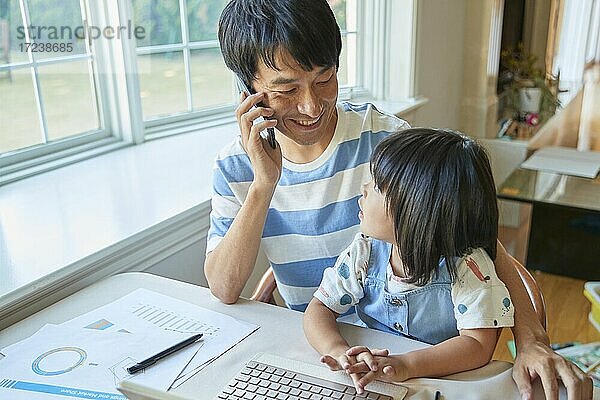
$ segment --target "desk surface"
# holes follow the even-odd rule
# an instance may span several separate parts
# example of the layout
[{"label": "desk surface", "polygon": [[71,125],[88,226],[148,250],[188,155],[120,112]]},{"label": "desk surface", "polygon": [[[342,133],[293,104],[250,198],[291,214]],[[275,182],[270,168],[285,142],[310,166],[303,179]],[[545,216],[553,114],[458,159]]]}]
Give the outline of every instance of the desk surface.
[{"label": "desk surface", "polygon": [[[305,339],[302,328],[302,314],[284,308],[242,299],[234,305],[225,305],[212,296],[206,288],[144,273],[126,273],[104,279],[1,331],[0,338],[0,348],[29,336],[47,323],[61,323],[119,298],[138,288],[145,288],[250,322],[260,325],[261,328],[174,391],[191,398],[212,399],[247,361],[259,352],[267,352],[319,365],[318,356]],[[477,370],[454,375],[452,381],[435,379],[415,379],[402,383],[409,388],[408,399],[433,399],[436,388],[440,389],[446,400],[457,399],[468,399],[497,398],[500,392],[503,399],[520,398],[510,375],[510,363],[495,361]],[[341,324],[342,335],[352,344],[362,344],[375,347],[387,347],[394,353],[400,353],[424,347],[422,343],[377,331]],[[538,386],[537,395],[543,398]],[[600,398],[599,393],[595,392],[595,398]]]},{"label": "desk surface", "polygon": [[498,190],[498,198],[531,203],[540,202],[584,209],[600,211],[600,176],[594,179],[589,179],[561,174],[548,172],[517,168],[509,176],[500,186]]}]

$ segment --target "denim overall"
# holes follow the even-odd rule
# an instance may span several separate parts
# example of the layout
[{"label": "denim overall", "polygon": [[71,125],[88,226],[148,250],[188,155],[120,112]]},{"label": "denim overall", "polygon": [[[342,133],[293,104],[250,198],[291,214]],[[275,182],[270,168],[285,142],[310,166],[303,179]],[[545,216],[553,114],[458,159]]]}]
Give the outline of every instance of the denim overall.
[{"label": "denim overall", "polygon": [[444,261],[440,261],[439,269],[433,278],[427,285],[403,292],[391,294],[387,291],[386,274],[392,248],[391,244],[376,239],[372,239],[371,249],[367,274],[364,283],[364,296],[356,306],[356,311],[361,320],[369,327],[398,335],[403,335],[427,343],[436,344],[454,336],[458,336],[457,325],[453,310],[454,306],[451,297],[451,282],[448,270]]}]

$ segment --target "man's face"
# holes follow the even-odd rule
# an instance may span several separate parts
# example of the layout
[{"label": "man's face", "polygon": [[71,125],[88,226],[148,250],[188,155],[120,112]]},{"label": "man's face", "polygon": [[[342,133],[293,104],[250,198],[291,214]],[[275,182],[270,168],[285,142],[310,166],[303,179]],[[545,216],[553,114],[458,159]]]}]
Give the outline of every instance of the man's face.
[{"label": "man's face", "polygon": [[305,71],[301,67],[287,51],[279,51],[275,59],[278,70],[272,69],[260,62],[257,69],[257,78],[253,83],[254,89],[258,92],[265,92],[264,105],[274,110],[273,118],[278,121],[276,129],[297,144],[304,146],[318,144],[327,145],[334,133],[337,121],[336,106],[338,91],[338,84],[335,66],[331,67],[316,67],[309,71]]}]

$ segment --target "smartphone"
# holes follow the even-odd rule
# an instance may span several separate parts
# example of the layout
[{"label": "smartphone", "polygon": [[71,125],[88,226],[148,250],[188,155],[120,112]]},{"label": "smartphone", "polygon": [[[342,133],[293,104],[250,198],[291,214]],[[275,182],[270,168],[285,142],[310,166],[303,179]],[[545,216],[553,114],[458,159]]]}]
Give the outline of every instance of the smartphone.
[{"label": "smartphone", "polygon": [[[277,143],[275,137],[274,128],[270,127],[271,128],[267,128],[267,134],[266,138],[271,148],[276,149],[277,147]],[[236,75],[236,79],[238,90],[241,92],[245,92],[249,95],[254,94],[254,91],[244,84],[240,77]],[[258,103],[257,106],[263,106],[262,103]]]}]

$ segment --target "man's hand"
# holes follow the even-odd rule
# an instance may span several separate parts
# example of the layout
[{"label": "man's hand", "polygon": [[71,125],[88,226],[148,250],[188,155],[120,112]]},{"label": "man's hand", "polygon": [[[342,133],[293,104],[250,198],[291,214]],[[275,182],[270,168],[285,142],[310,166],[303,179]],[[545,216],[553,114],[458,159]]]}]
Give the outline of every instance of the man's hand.
[{"label": "man's hand", "polygon": [[260,117],[270,117],[274,113],[273,109],[259,106],[255,107],[264,97],[264,93],[257,93],[252,95],[248,95],[243,92],[240,98],[240,104],[235,112],[239,127],[241,132],[242,144],[248,155],[252,164],[254,171],[254,183],[270,188],[275,188],[280,176],[282,167],[282,158],[281,149],[279,145],[274,149],[269,145],[267,140],[262,137],[259,133],[269,128],[274,128],[277,124],[277,120],[269,118],[255,124],[255,120]]},{"label": "man's hand", "polygon": [[558,400],[558,378],[562,381],[567,390],[568,400],[585,400],[592,399],[593,391],[593,386],[591,378],[583,372],[575,365],[554,352],[547,344],[539,341],[528,343],[526,347],[518,349],[513,369],[513,378],[523,399],[529,400],[533,398],[532,382],[539,377],[547,400]]}]

